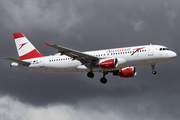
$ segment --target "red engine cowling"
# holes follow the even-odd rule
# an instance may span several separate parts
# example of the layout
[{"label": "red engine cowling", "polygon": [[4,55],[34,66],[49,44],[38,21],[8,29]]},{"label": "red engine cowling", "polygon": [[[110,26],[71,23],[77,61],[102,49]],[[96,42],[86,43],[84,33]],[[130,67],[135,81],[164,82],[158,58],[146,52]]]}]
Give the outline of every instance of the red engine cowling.
[{"label": "red engine cowling", "polygon": [[123,69],[119,72],[119,76],[122,77],[128,78],[131,77],[135,77],[137,73],[136,68],[134,67],[128,67]]},{"label": "red engine cowling", "polygon": [[104,69],[112,69],[117,67],[118,66],[118,62],[117,58],[113,58],[109,59],[101,59],[99,62],[99,66]]}]

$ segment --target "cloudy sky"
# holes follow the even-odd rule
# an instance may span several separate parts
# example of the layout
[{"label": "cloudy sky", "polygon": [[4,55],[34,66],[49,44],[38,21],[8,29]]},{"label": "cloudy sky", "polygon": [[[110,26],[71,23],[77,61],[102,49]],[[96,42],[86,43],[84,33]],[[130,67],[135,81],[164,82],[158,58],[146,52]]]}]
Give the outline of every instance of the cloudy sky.
[{"label": "cloudy sky", "polygon": [[87,78],[86,73],[62,74],[52,74],[28,71],[18,69],[9,67],[10,62],[3,59],[5,57],[18,58],[12,34],[15,32],[22,32],[34,45],[42,54],[46,55],[55,54],[57,50],[50,48],[46,48],[44,43],[49,42],[81,51],[100,49],[123,47],[128,46],[150,44],[160,44],[168,47],[178,54],[180,50],[180,1],[178,0],[0,0],[0,53],[1,59],[0,68],[0,120],[48,120],[50,119],[57,120],[61,119],[66,120],[97,120],[102,119],[107,120],[111,119],[116,120],[179,120],[180,116],[180,91],[179,56],[174,60],[167,63],[156,65],[157,75],[152,75],[150,66],[137,67],[138,73],[136,77],[128,79],[112,76],[111,74],[107,75],[108,82],[105,86],[98,81],[103,75],[98,72],[93,79]]}]

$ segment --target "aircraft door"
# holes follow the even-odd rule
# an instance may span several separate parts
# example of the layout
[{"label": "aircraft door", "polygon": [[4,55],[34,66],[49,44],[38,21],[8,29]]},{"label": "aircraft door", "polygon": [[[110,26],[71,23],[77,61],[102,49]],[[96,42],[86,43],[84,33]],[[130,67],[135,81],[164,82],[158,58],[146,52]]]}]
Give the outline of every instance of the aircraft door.
[{"label": "aircraft door", "polygon": [[148,56],[152,56],[153,54],[153,45],[149,45],[148,50]]}]

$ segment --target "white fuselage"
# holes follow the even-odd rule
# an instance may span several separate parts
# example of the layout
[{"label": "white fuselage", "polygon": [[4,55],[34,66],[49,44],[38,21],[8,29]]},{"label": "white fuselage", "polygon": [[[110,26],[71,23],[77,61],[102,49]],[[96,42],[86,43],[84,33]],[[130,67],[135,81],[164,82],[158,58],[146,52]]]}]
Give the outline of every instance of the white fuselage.
[{"label": "white fuselage", "polygon": [[[83,52],[83,53],[91,55],[96,57],[100,59],[105,58],[117,58],[119,63],[117,67],[112,69],[103,69],[97,66],[98,67],[93,68],[92,72],[99,72],[116,70],[121,69],[126,67],[135,66],[150,65],[154,65],[160,63],[168,62],[176,57],[176,53],[170,50],[164,48],[166,48],[166,47],[159,45],[146,45],[142,46],[128,47],[122,48],[108,49],[102,50]],[[14,62],[10,64],[12,65],[11,66],[23,69],[52,73],[63,73],[82,72],[89,72],[90,70],[79,61],[78,60],[74,60],[71,58],[65,55],[61,55],[60,53],[57,54],[52,56],[48,56],[30,59],[24,60],[24,61],[32,63],[27,67]],[[138,47],[143,49],[139,49],[141,50],[136,51]]]}]

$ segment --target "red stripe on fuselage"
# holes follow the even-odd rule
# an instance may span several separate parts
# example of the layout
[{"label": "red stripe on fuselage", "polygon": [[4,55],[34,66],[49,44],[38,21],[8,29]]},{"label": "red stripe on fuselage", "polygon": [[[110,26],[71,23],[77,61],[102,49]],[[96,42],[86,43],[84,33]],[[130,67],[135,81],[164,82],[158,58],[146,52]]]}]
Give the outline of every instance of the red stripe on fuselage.
[{"label": "red stripe on fuselage", "polygon": [[138,51],[146,47],[140,47],[142,48],[137,48],[136,51]]},{"label": "red stripe on fuselage", "polygon": [[24,55],[19,57],[21,59],[19,60],[24,60],[29,59],[41,57],[45,57],[45,56],[41,54],[35,49],[30,52]]},{"label": "red stripe on fuselage", "polygon": [[20,38],[25,36],[21,33],[13,33],[14,39]]}]

